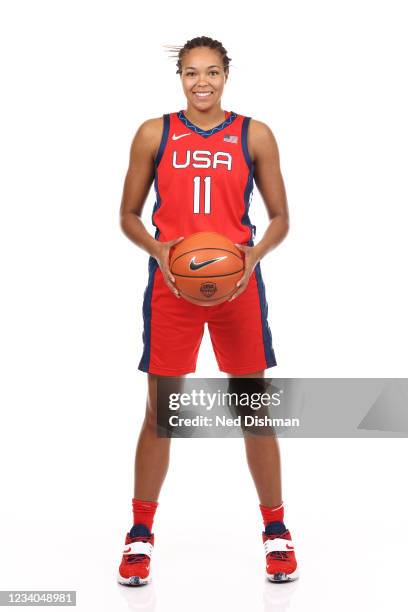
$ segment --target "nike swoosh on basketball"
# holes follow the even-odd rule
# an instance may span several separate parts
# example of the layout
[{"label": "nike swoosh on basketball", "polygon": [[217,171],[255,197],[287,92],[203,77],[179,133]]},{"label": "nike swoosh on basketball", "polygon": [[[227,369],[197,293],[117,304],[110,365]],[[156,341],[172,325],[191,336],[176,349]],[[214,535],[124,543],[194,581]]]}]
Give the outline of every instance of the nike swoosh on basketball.
[{"label": "nike swoosh on basketball", "polygon": [[197,270],[212,263],[222,260],[227,258],[227,256],[223,256],[214,258],[197,263],[196,261],[196,257],[194,256],[190,261],[190,262],[189,266],[191,270]]},{"label": "nike swoosh on basketball", "polygon": [[186,134],[177,135],[173,134],[172,136],[172,140],[177,140],[185,136],[187,136],[191,134],[192,133],[184,133]]}]

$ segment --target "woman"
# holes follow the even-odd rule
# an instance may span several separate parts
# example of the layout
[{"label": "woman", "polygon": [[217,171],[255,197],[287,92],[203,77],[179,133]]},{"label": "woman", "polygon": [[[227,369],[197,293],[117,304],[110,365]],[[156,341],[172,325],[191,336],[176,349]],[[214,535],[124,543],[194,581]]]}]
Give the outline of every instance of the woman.
[{"label": "woman", "polygon": [[[207,322],[215,354],[220,370],[234,377],[263,378],[265,369],[276,365],[267,315],[267,306],[259,261],[283,240],[288,230],[288,215],[284,183],[280,172],[278,148],[271,130],[263,123],[221,108],[221,97],[228,78],[230,58],[220,41],[203,36],[192,39],[179,49],[177,65],[188,109],[145,121],[139,128],[133,140],[121,207],[121,226],[126,236],[149,254],[149,281],[144,297],[144,349],[139,368],[148,374],[148,392],[146,412],[136,451],[133,508],[133,526],[127,535],[118,579],[121,584],[143,584],[149,581],[150,561],[154,540],[152,526],[160,490],[168,468],[170,439],[156,437],[156,413],[157,381],[159,376],[181,376],[194,371],[205,322]],[[170,248],[189,234],[206,230],[216,231],[233,240],[245,254],[245,270],[231,298],[224,303],[210,307],[193,304],[180,297],[168,264]],[[247,460],[258,493],[264,525],[263,539],[265,547],[267,577],[274,582],[297,578],[296,561],[290,534],[283,521],[284,510],[281,495],[279,447],[275,436],[244,436]],[[254,246],[255,227],[251,224],[248,213],[253,187],[254,178],[268,211],[270,222],[261,240]],[[155,239],[147,232],[140,218],[145,200],[153,180],[157,196],[152,218],[156,231]]]}]

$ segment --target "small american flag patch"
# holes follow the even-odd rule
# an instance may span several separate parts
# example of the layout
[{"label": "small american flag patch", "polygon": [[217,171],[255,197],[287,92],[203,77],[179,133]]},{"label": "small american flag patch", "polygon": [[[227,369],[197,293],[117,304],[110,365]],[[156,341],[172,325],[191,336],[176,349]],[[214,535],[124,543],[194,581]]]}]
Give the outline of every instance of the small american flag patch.
[{"label": "small american flag patch", "polygon": [[232,135],[225,135],[223,140],[226,142],[235,143],[235,145],[238,141],[238,136]]}]

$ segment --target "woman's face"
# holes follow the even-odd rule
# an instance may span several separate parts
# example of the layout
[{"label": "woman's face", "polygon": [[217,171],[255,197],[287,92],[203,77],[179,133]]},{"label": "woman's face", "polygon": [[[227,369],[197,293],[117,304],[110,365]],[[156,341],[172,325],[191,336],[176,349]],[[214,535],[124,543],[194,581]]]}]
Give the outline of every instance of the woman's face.
[{"label": "woman's face", "polygon": [[184,93],[190,105],[199,110],[207,110],[217,105],[221,99],[224,87],[228,75],[224,73],[220,52],[206,47],[199,47],[190,50],[184,54],[182,61],[181,78]]}]

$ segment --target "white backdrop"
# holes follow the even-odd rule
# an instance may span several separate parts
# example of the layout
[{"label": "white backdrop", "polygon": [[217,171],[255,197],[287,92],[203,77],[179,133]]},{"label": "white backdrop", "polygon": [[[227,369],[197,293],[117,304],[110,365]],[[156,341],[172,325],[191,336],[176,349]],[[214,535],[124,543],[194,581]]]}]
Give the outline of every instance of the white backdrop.
[{"label": "white backdrop", "polygon": [[[130,527],[134,448],[144,409],[147,376],[136,369],[142,352],[142,298],[147,279],[147,256],[120,232],[118,213],[131,140],[143,120],[186,107],[175,65],[164,48],[203,34],[221,40],[233,60],[222,107],[267,122],[278,140],[291,217],[291,230],[285,242],[262,261],[278,368],[267,371],[270,376],[359,377],[406,377],[407,315],[406,266],[407,189],[405,168],[407,139],[406,32],[403,1],[328,0],[252,2],[248,4],[140,3],[128,1],[2,1],[0,30],[2,66],[1,157],[1,456],[2,468],[0,589],[77,589],[79,609],[206,610],[210,607],[263,610],[327,610],[401,608],[387,541],[390,531],[402,539],[405,493],[399,485],[407,448],[404,440],[322,440],[282,441],[283,481],[288,523],[297,544],[302,576],[298,584],[279,590],[263,581],[263,556],[260,541],[261,522],[255,492],[246,468],[242,440],[183,440],[173,443],[171,468],[160,501],[155,528],[157,540],[156,581],[145,590],[128,591],[114,584],[124,533]],[[207,334],[202,344],[196,376],[220,376]],[[255,190],[250,212],[259,239],[267,219],[262,200]],[[144,218],[149,228],[154,196],[153,189],[145,205]],[[391,550],[394,561],[405,557],[403,547]]]}]

